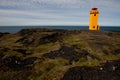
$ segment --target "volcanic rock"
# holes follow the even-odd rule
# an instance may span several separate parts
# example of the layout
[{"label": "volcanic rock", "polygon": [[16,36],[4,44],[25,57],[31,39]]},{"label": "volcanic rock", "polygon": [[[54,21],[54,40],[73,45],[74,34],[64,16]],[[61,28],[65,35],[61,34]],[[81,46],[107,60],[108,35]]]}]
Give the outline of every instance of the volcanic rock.
[{"label": "volcanic rock", "polygon": [[80,67],[78,66],[70,68],[65,74],[63,78],[60,80],[119,80],[120,78],[120,60],[118,60],[116,61],[108,62],[101,66],[91,67],[84,67],[86,66]]}]

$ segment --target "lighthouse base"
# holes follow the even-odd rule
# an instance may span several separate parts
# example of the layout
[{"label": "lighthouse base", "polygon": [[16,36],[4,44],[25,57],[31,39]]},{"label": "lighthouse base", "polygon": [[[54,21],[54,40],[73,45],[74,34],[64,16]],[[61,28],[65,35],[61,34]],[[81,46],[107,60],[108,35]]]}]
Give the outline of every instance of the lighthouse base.
[{"label": "lighthouse base", "polygon": [[100,30],[100,26],[98,25],[96,26],[89,26],[89,30]]}]

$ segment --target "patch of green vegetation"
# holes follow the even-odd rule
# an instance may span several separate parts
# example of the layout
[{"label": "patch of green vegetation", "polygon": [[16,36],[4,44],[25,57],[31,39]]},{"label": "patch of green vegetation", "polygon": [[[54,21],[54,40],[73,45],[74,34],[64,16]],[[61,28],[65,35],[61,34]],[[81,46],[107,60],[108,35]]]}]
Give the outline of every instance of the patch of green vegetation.
[{"label": "patch of green vegetation", "polygon": [[71,46],[72,45],[76,45],[76,47],[80,48],[84,48],[88,45],[87,44],[85,40],[84,41],[81,35],[79,33],[78,35],[72,34],[73,35],[66,36],[64,37],[62,42],[66,45]]},{"label": "patch of green vegetation", "polygon": [[70,67],[66,66],[59,66],[61,67],[56,67],[54,68],[49,72],[45,74],[37,79],[35,80],[59,80],[63,77],[65,73],[68,69]]},{"label": "patch of green vegetation", "polygon": [[3,53],[6,54],[3,58],[3,59],[11,56],[16,56],[22,58],[23,58],[23,54],[10,50],[10,51]]},{"label": "patch of green vegetation", "polygon": [[[114,55],[113,56],[112,51],[115,52],[114,50],[116,50],[120,48],[120,38],[115,36],[109,37],[103,33],[92,32],[88,31],[81,31],[80,33],[74,34],[74,32],[68,32],[70,33],[65,32],[65,35],[60,35],[57,41],[59,42],[54,42],[46,43],[41,45],[39,44],[40,38],[40,36],[45,34],[48,35],[55,33],[51,31],[32,31],[32,30],[30,31],[34,34],[29,35],[29,31],[26,32],[27,36],[25,39],[30,38],[30,40],[32,36],[34,36],[35,42],[32,44],[26,46],[23,44],[19,42],[17,43],[15,43],[16,41],[22,38],[24,38],[25,35],[21,36],[17,34],[9,34],[4,36],[0,38],[0,46],[3,47],[3,50],[1,47],[1,53],[4,53],[4,56],[1,57],[1,60],[7,57],[12,56],[20,57],[20,59],[26,59],[30,57],[37,57],[37,60],[32,64],[34,65],[30,71],[28,70],[28,74],[23,77],[23,75],[27,73],[27,70],[23,71],[18,71],[10,70],[5,68],[5,71],[7,72],[1,71],[0,74],[0,80],[6,80],[10,79],[15,80],[22,80],[22,78],[25,78],[25,80],[60,80],[60,78],[62,78],[64,74],[70,67],[79,66],[99,66],[102,61],[111,60],[115,60],[120,59],[120,54],[116,54]],[[98,60],[90,58],[89,59],[85,57],[84,58],[80,58],[79,61],[75,62],[71,62],[73,63],[70,65],[68,60],[61,58],[50,59],[46,58],[42,58],[42,55],[51,51],[59,50],[61,46],[72,46],[75,45],[76,47],[75,51],[79,54],[81,50],[85,50],[89,52],[92,55],[100,59],[101,60]],[[25,55],[19,52],[15,51],[12,51],[15,49],[23,49],[27,50],[27,53],[33,53],[31,54],[27,54]],[[7,51],[5,51],[4,52],[4,47],[10,49]],[[106,55],[105,53],[106,51]]]},{"label": "patch of green vegetation", "polygon": [[38,47],[34,48],[34,53],[36,53],[32,55],[39,55],[39,56],[43,54],[51,51],[57,50],[61,47],[60,46],[59,42],[55,42],[57,43],[49,43],[41,45]]},{"label": "patch of green vegetation", "polygon": [[22,37],[20,36],[11,34],[6,36],[5,36],[0,39],[0,46],[10,47],[11,48],[13,46],[22,46],[22,44],[18,43],[14,43]]},{"label": "patch of green vegetation", "polygon": [[[101,50],[103,49],[94,50],[90,48],[87,48],[90,54],[91,54],[100,59],[99,63],[101,61],[111,60],[115,60],[120,59],[120,55],[114,55],[109,52],[108,53],[110,54],[106,54]],[[109,48],[108,51],[111,51]]]},{"label": "patch of green vegetation", "polygon": [[116,60],[120,58],[120,55],[116,55],[118,56],[110,54],[108,55],[104,54],[100,56],[99,56],[101,60]]},{"label": "patch of green vegetation", "polygon": [[67,35],[69,36],[64,36],[64,37],[62,42],[66,44],[71,45],[77,44],[80,40],[80,36],[78,35]]},{"label": "patch of green vegetation", "polygon": [[1,73],[0,74],[0,80],[27,80],[27,75],[31,72],[29,71],[17,71],[9,70],[7,71],[5,73],[5,71]]},{"label": "patch of green vegetation", "polygon": [[80,41],[80,42],[76,44],[76,48],[77,47],[82,49],[83,47],[83,49],[87,46],[85,42],[84,41]]},{"label": "patch of green vegetation", "polygon": [[60,58],[55,59],[54,60],[52,59],[47,59],[41,63],[36,63],[35,67],[34,68],[35,73],[36,71],[36,75],[33,74],[29,76],[29,79],[36,80],[60,80],[60,79],[68,68],[66,65],[68,64],[68,60]]},{"label": "patch of green vegetation", "polygon": [[85,58],[80,58],[78,62],[74,62],[73,65],[74,66],[99,66],[100,64],[101,63],[97,60],[93,60],[95,59],[88,60]]}]

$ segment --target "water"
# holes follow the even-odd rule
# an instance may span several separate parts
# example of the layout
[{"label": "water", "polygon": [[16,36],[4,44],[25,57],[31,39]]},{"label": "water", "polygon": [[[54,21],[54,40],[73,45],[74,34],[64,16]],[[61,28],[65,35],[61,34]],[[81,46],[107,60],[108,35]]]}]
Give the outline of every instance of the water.
[{"label": "water", "polygon": [[[28,29],[35,28],[43,28],[56,29],[60,29],[73,30],[88,30],[88,26],[0,26],[0,32],[7,32],[12,33],[16,33],[23,29],[27,29],[30,28]],[[110,31],[108,30],[116,31],[120,31],[120,26],[116,27],[112,26],[108,27],[110,26],[103,26],[102,25],[101,30],[105,30]]]}]

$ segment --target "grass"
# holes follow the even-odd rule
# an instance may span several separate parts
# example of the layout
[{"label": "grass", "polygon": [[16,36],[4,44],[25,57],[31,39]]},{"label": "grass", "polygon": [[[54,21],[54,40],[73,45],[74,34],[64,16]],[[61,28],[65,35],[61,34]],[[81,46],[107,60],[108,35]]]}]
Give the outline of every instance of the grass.
[{"label": "grass", "polygon": [[23,58],[23,54],[16,52],[11,50],[11,51],[3,53],[6,55],[2,58],[2,59],[6,58],[10,56],[16,56],[22,58]]},{"label": "grass", "polygon": [[100,64],[101,63],[97,60],[92,60],[94,59],[88,60],[84,58],[80,58],[78,62],[74,62],[72,66],[99,66]]},{"label": "grass", "polygon": [[36,64],[34,68],[35,73],[36,71],[36,77],[34,74],[29,76],[29,79],[36,80],[60,80],[60,79],[66,71],[66,70],[69,68],[65,65],[68,64],[68,60],[62,59],[63,58],[59,58],[54,60],[52,59],[47,59],[43,62],[41,64],[37,63]]},{"label": "grass", "polygon": [[120,59],[120,55],[116,55],[118,56],[110,54],[108,55],[104,54],[100,56],[99,57],[103,60],[115,60]]},{"label": "grass", "polygon": [[66,45],[71,46],[71,45],[75,45],[79,48],[85,48],[86,46],[86,41],[84,40],[83,39],[81,35],[79,34],[77,35],[72,35],[66,36],[65,39],[64,37],[62,42]]},{"label": "grass", "polygon": [[56,67],[54,68],[49,72],[45,74],[39,78],[37,79],[40,80],[59,80],[63,77],[65,73],[68,69],[70,67],[64,66],[60,66],[62,67]]},{"label": "grass", "polygon": [[[36,46],[31,46],[28,45],[27,47],[22,45],[21,43],[14,43],[21,38],[23,37],[16,34],[11,34],[4,36],[1,38],[0,39],[0,46],[6,47],[11,49],[7,52],[4,52],[4,57],[1,58],[3,59],[10,56],[16,56],[21,58],[22,59],[26,59],[30,57],[38,57],[38,58],[34,63],[34,67],[29,71],[28,72],[24,71],[15,71],[9,70],[5,72],[1,72],[0,70],[0,80],[6,80],[10,79],[17,80],[18,77],[24,78],[24,77],[29,80],[60,80],[60,78],[62,78],[64,74],[70,67],[81,66],[99,66],[102,61],[111,60],[115,60],[120,59],[120,54],[116,55],[111,54],[110,52],[116,49],[119,49],[120,47],[119,42],[120,44],[120,39],[118,36],[117,38],[113,37],[103,36],[103,34],[101,35],[97,35],[97,37],[92,33],[84,31],[80,32],[82,33],[76,34],[69,34],[61,36],[60,37],[57,42],[52,42]],[[42,61],[42,55],[51,51],[59,50],[61,46],[61,44],[65,46],[71,46],[76,45],[77,48],[81,48],[79,49],[75,49],[78,53],[83,49],[87,51],[91,54],[100,59],[102,60],[100,60],[81,58],[76,62],[74,62],[70,65],[68,60],[62,58],[58,58],[52,59],[44,58]],[[24,55],[18,52],[12,50],[15,48],[18,48],[14,46],[23,46],[22,49],[26,49],[28,52],[32,52],[32,54],[24,56]],[[113,46],[102,45],[98,45],[94,44],[97,42],[106,43],[106,44],[110,44]],[[52,32],[44,32],[40,33],[38,32],[37,31],[36,36],[40,37],[39,36],[38,34],[52,34]],[[39,39],[38,37],[35,43],[33,43],[33,45],[39,43]],[[106,54],[102,51],[104,50],[108,51],[109,54]],[[22,74],[30,74],[28,75],[22,76],[24,75]],[[6,68],[5,68],[6,70],[8,69]]]},{"label": "grass", "polygon": [[3,46],[11,48],[11,47],[16,46],[21,46],[23,45],[19,43],[15,43],[17,40],[21,38],[20,36],[16,35],[15,35],[9,34],[11,35],[7,35],[1,38],[0,41],[0,46]]},{"label": "grass", "polygon": [[1,73],[0,74],[0,80],[27,80],[28,74],[30,74],[30,71],[17,71],[7,70],[9,71],[4,71]]},{"label": "grass", "polygon": [[51,51],[57,50],[61,47],[60,46],[59,42],[54,42],[56,43],[49,43],[41,45],[33,49],[35,54],[31,55],[34,56],[40,56],[44,54],[45,53],[47,53]]}]

